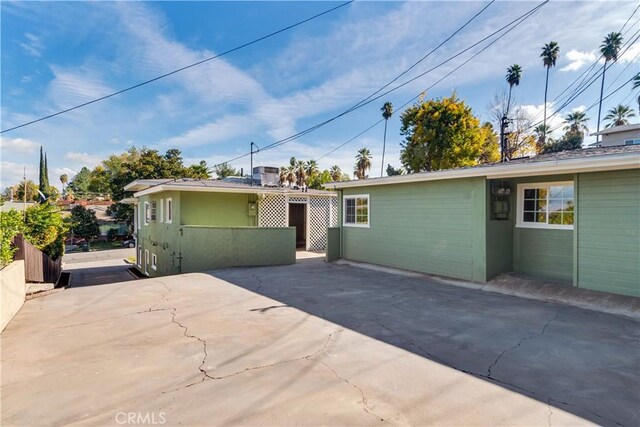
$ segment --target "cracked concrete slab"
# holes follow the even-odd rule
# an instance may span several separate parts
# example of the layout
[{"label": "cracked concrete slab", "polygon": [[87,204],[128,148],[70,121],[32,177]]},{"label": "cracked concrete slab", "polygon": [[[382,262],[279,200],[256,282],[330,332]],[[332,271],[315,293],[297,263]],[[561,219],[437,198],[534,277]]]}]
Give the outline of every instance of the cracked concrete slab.
[{"label": "cracked concrete slab", "polygon": [[[637,384],[628,371],[637,367],[631,355],[638,344],[637,324],[630,320],[550,304],[429,283],[420,278],[403,278],[310,260],[293,266],[226,270],[208,274],[193,274],[69,289],[28,302],[2,334],[2,425],[118,425],[117,413],[161,414],[167,425],[537,425],[633,424]],[[601,404],[584,408],[596,395]],[[598,384],[592,384],[589,375],[597,375]],[[597,346],[601,358],[591,355]],[[493,362],[490,379],[486,372]]]}]

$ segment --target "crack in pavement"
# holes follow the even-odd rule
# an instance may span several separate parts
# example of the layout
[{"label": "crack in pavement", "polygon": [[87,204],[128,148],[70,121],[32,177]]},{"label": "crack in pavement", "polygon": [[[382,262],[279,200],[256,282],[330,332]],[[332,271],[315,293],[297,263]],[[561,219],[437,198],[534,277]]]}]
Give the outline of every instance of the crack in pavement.
[{"label": "crack in pavement", "polygon": [[539,333],[526,337],[522,338],[517,344],[501,352],[500,354],[488,368],[487,373],[487,377],[492,378],[492,370],[499,362],[504,355],[509,352],[516,349],[522,345],[526,341],[543,336],[550,324],[557,319],[560,313],[564,309],[561,306],[556,312],[554,317],[547,322]]},{"label": "crack in pavement", "polygon": [[321,361],[319,362],[323,365],[333,373],[335,377],[349,385],[354,388],[360,393],[362,406],[364,411],[368,414],[376,418],[382,422],[387,422],[383,417],[379,415],[372,412],[368,406],[368,402],[364,393],[363,389],[345,378],[339,375],[335,369],[334,369],[325,362]]},{"label": "crack in pavement", "polygon": [[258,284],[258,286],[254,291],[255,293],[259,292],[262,287],[264,283],[263,283],[262,279],[258,278],[260,277],[253,273],[250,273],[255,279]]}]

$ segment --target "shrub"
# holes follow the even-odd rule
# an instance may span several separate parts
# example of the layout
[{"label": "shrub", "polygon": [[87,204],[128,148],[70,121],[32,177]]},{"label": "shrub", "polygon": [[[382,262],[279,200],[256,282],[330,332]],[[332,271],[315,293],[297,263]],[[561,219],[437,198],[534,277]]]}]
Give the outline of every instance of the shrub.
[{"label": "shrub", "polygon": [[24,223],[22,213],[12,209],[12,210],[5,212],[0,212],[0,269],[12,262],[14,254],[17,249],[12,243],[14,237],[24,231]]}]

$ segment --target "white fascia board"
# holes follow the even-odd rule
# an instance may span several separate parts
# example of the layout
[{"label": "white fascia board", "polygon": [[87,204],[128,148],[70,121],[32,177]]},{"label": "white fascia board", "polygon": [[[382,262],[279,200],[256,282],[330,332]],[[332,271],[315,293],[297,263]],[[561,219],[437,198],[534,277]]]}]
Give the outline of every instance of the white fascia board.
[{"label": "white fascia board", "polygon": [[507,164],[503,165],[454,170],[449,170],[427,173],[421,173],[381,178],[329,183],[325,186],[336,189],[419,182],[475,177],[500,178],[523,177],[537,175],[549,175],[627,169],[633,169],[640,168],[640,154],[632,154],[561,160],[557,161],[537,162],[525,163],[514,165]]},{"label": "white fascia board", "polygon": [[137,205],[138,203],[138,199],[135,197],[128,197],[130,198],[125,198],[121,200],[120,199],[120,203],[124,204]]},{"label": "white fascia board", "polygon": [[271,191],[263,187],[245,188],[204,187],[185,186],[166,184],[151,187],[140,191],[133,195],[137,197],[167,191],[198,192],[226,193],[255,194],[282,194],[296,196],[306,196],[311,197],[315,196],[322,197],[334,197],[338,196],[334,193],[327,192],[327,194],[307,193],[285,193],[277,191]]}]

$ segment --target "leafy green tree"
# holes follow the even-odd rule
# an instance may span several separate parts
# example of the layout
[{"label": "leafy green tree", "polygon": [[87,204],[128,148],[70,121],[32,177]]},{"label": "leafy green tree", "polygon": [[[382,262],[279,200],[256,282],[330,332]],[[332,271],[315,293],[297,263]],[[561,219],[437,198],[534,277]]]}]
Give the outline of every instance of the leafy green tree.
[{"label": "leafy green tree", "polygon": [[589,131],[586,124],[588,122],[588,118],[585,112],[581,111],[575,111],[577,112],[570,113],[565,117],[565,121],[566,125],[564,128],[565,131],[570,131],[574,133],[584,133]]},{"label": "leafy green tree", "polygon": [[89,193],[89,187],[91,176],[91,171],[87,167],[83,167],[73,178],[66,188],[70,189],[78,198],[86,198]]},{"label": "leafy green tree", "polygon": [[309,188],[316,189],[322,189],[327,182],[332,182],[331,174],[329,170],[325,170],[321,172],[316,171],[314,174],[309,177],[308,184]]},{"label": "leafy green tree", "polygon": [[522,69],[518,64],[514,64],[507,69],[507,73],[505,77],[509,85],[509,92],[506,113],[508,117],[511,100],[512,90],[514,86],[518,86],[520,82],[522,75]]},{"label": "leafy green tree", "polygon": [[554,141],[544,146],[541,153],[549,153],[572,150],[581,149],[584,141],[584,134],[580,131],[575,131],[569,130],[564,134],[562,138],[557,141]]},{"label": "leafy green tree", "polygon": [[405,110],[401,115],[401,135],[405,136],[405,140],[401,145],[401,155],[400,159],[405,169],[410,173],[446,169],[476,165],[481,157],[486,140],[486,131],[480,126],[480,122],[472,113],[470,108],[454,94],[452,96],[420,102]]},{"label": "leafy green tree", "polygon": [[[605,60],[602,71],[601,89],[599,102],[597,126],[597,132],[600,132],[601,113],[602,107],[605,76],[608,62],[612,61],[617,62],[619,52],[622,46],[623,38],[621,32],[610,32],[605,38],[600,47],[600,51]],[[596,139],[599,140],[599,135]]]},{"label": "leafy green tree", "polygon": [[17,249],[12,243],[15,236],[23,232],[24,228],[23,216],[21,212],[13,209],[7,211],[0,211],[0,269],[12,262],[14,254]]},{"label": "leafy green tree", "polygon": [[197,164],[194,164],[188,167],[186,171],[186,177],[197,179],[210,179],[209,167],[207,165],[206,161],[202,160]]},{"label": "leafy green tree", "polygon": [[[544,98],[544,116],[543,123],[546,128],[547,114],[547,102],[548,86],[549,74],[550,68],[556,65],[556,62],[559,56],[560,50],[558,43],[554,41],[551,41],[543,46],[541,55],[540,56],[546,69],[545,91]],[[543,134],[543,138],[546,138],[546,134]]]},{"label": "leafy green tree", "polygon": [[91,193],[104,195],[110,193],[110,177],[108,173],[104,167],[98,164],[90,173],[88,189]]},{"label": "leafy green tree", "polygon": [[608,111],[608,114],[603,119],[609,122],[605,127],[608,128],[617,126],[621,126],[629,124],[629,118],[636,116],[632,109],[628,106],[620,104]]},{"label": "leafy green tree", "polygon": [[388,164],[386,170],[387,176],[392,176],[401,175],[405,174],[405,170],[401,167],[397,168],[395,168],[390,164]]},{"label": "leafy green tree", "polygon": [[129,230],[129,234],[133,234],[134,210],[133,206],[131,205],[117,202],[107,207],[106,211],[107,215],[111,216],[114,220],[118,222],[122,222],[126,223]]},{"label": "leafy green tree", "polygon": [[60,210],[52,203],[46,202],[33,205],[26,210],[24,234],[26,240],[47,254],[53,259],[56,259],[64,254],[64,237],[68,229],[60,214]]},{"label": "leafy green tree", "polygon": [[[38,193],[38,187],[32,180],[27,180],[26,187],[26,199],[28,202],[37,201],[41,199]],[[24,197],[25,191],[25,182],[21,181],[18,185],[16,191],[16,196],[18,201],[22,201]]]},{"label": "leafy green tree", "polygon": [[90,240],[100,236],[100,230],[94,210],[84,208],[86,207],[78,205],[71,210],[71,214],[69,218],[69,222],[70,228],[74,235],[75,236],[84,238]]},{"label": "leafy green tree", "polygon": [[356,156],[356,163],[354,169],[354,176],[360,179],[365,179],[368,177],[366,173],[371,167],[371,154],[368,148],[361,148]]},{"label": "leafy green tree", "polygon": [[492,124],[489,122],[485,122],[482,126],[482,130],[484,133],[484,140],[479,158],[479,163],[494,163],[499,161],[500,159],[498,136],[495,131]]},{"label": "leafy green tree", "polygon": [[384,135],[383,142],[382,158],[381,167],[381,172],[380,176],[383,177],[384,160],[386,145],[386,140],[387,128],[388,120],[392,117],[393,113],[393,106],[391,102],[385,102],[381,110],[383,118],[385,121]]},{"label": "leafy green tree", "polygon": [[220,165],[216,165],[214,168],[214,172],[217,177],[217,179],[223,179],[230,176],[238,176],[240,172],[227,163],[224,163]]}]

